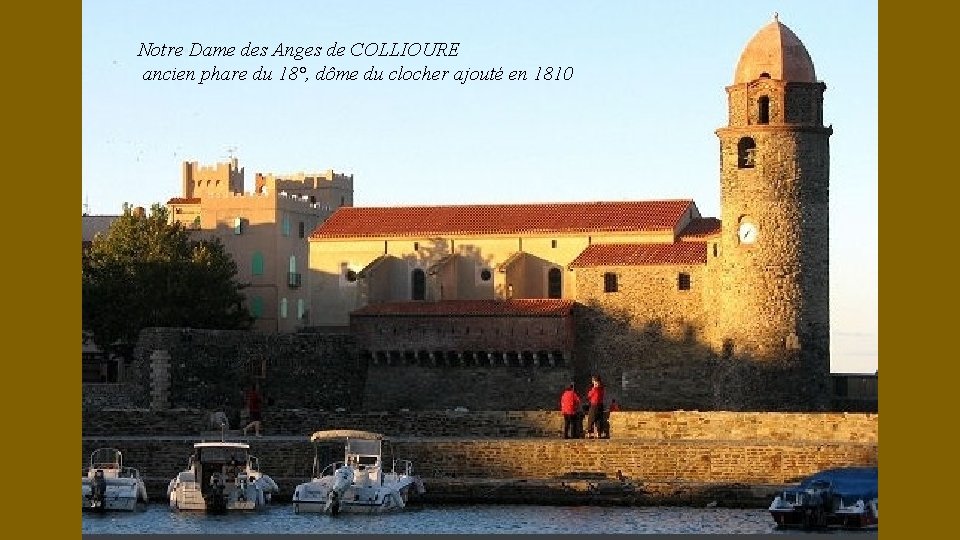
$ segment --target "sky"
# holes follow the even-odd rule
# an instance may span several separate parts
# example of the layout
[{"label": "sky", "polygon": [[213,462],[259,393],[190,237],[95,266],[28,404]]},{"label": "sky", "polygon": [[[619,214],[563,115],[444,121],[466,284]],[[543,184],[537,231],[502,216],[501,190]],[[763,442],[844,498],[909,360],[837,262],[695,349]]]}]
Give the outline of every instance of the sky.
[{"label": "sky", "polygon": [[[876,1],[736,1],[485,1],[351,2],[278,0],[274,2],[89,0],[82,3],[82,209],[90,214],[119,214],[125,202],[144,207],[180,195],[182,161],[210,164],[235,156],[246,170],[246,190],[252,190],[254,174],[335,171],[354,175],[354,205],[369,206],[673,199],[694,199],[703,216],[720,216],[719,143],[714,131],[727,123],[726,92],[744,45],[775,14],[802,39],[814,62],[817,78],[825,82],[824,122],[835,129],[830,141],[831,370],[836,373],[873,373],[878,366],[878,13]],[[364,56],[385,42],[388,52],[394,43],[458,43],[455,56]],[[389,80],[391,71],[449,71],[442,80]],[[144,80],[145,71],[193,70],[195,80]],[[317,73],[329,69],[358,72],[356,80],[319,80]],[[494,73],[502,70],[501,80],[456,80],[458,72]],[[320,48],[322,55],[300,57],[275,53],[289,47]],[[216,69],[219,74],[246,71],[246,80],[199,80]],[[151,45],[183,47],[181,56],[146,54]],[[246,45],[265,48],[266,56],[243,55]],[[233,56],[204,54],[216,48],[234,47]],[[549,67],[564,77],[534,80]],[[370,68],[383,72],[383,80],[364,80]],[[252,80],[259,69],[271,72],[272,80]],[[526,80],[509,80],[513,71],[526,71]],[[330,46],[343,47],[342,56],[326,54]]]}]

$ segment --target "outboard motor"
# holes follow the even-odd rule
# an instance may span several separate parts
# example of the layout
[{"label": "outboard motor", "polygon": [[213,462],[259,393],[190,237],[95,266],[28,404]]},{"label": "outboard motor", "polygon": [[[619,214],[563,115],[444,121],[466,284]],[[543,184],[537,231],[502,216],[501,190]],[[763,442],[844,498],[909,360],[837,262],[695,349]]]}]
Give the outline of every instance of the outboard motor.
[{"label": "outboard motor", "polygon": [[102,511],[105,510],[106,482],[103,471],[99,469],[97,469],[94,474],[91,485],[91,508]]},{"label": "outboard motor", "polygon": [[340,508],[340,504],[344,492],[353,482],[354,477],[353,470],[348,467],[342,467],[335,472],[333,484],[329,493],[327,503],[324,510],[332,515],[338,515]]},{"label": "outboard motor", "polygon": [[214,472],[210,478],[210,490],[205,494],[204,498],[206,502],[208,513],[225,513],[227,509],[227,496],[225,492],[225,482],[220,472]]}]

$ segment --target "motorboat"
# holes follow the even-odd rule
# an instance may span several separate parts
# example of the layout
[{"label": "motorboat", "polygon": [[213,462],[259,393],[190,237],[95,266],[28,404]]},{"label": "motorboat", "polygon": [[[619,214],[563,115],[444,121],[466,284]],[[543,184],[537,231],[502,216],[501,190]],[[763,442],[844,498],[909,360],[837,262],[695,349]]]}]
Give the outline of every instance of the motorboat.
[{"label": "motorboat", "polygon": [[[423,494],[425,490],[422,480],[414,474],[411,461],[404,459],[390,459],[389,465],[384,463],[385,443],[392,454],[393,448],[382,434],[356,430],[325,430],[313,433],[310,439],[315,445],[312,479],[297,486],[294,492],[293,501],[295,513],[314,512],[336,515],[340,513],[383,513],[405,509],[411,497]],[[344,442],[344,459],[322,467],[320,458],[322,442]]]},{"label": "motorboat", "polygon": [[826,470],[810,476],[802,480],[799,485],[784,490],[774,499],[768,509],[779,527],[793,527],[813,528],[832,527],[855,528],[875,528],[878,524],[878,467],[847,467]]},{"label": "motorboat", "polygon": [[145,486],[137,469],[123,466],[121,450],[113,448],[102,448],[94,450],[91,454],[86,476],[82,478],[82,510],[103,511],[114,510],[131,511],[136,510],[138,503],[148,503],[148,498]]},{"label": "motorboat", "polygon": [[170,507],[175,510],[202,511],[210,513],[223,513],[239,510],[259,510],[264,508],[278,488],[273,479],[260,471],[258,459],[249,454],[249,443],[222,440],[213,442],[196,442],[187,468],[170,481],[167,491]]}]

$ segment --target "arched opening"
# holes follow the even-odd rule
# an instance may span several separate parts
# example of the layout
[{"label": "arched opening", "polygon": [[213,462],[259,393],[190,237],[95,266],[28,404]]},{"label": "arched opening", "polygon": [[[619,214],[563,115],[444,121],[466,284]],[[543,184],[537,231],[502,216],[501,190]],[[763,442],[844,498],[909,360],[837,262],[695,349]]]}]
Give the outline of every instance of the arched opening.
[{"label": "arched opening", "polygon": [[758,99],[758,124],[769,124],[770,100],[768,96],[763,96]]},{"label": "arched opening", "polygon": [[756,144],[753,138],[749,137],[742,137],[738,143],[738,168],[753,168],[755,164],[755,160]]},{"label": "arched opening", "polygon": [[411,280],[412,300],[425,300],[426,284],[425,274],[423,270],[418,268],[413,270],[411,274]]},{"label": "arched opening", "polygon": [[548,271],[548,298],[557,299],[562,298],[562,273],[560,269],[556,268],[553,268]]}]

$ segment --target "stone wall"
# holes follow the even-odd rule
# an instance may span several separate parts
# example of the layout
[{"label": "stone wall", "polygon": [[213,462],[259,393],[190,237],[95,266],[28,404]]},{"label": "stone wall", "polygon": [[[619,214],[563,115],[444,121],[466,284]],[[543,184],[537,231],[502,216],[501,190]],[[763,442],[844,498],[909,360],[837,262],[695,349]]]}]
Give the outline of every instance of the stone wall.
[{"label": "stone wall", "polygon": [[[650,410],[715,409],[713,376],[716,366],[716,355],[708,342],[714,318],[708,317],[704,302],[711,289],[707,280],[710,274],[707,265],[658,265],[650,266],[579,268],[576,275],[579,301],[574,310],[577,337],[575,355],[585,370],[577,374],[578,388],[586,386],[590,372],[597,372],[605,381],[608,397],[614,397],[628,408]],[[603,273],[614,270],[618,276],[618,292],[604,293]],[[678,290],[678,276],[681,272],[690,275],[690,290]]]},{"label": "stone wall", "polygon": [[[758,486],[776,486],[795,482],[814,472],[830,467],[878,465],[878,449],[876,443],[771,441],[615,440],[593,440],[411,438],[391,440],[387,455],[412,461],[434,501],[523,502],[517,486],[532,486],[524,496],[543,504],[551,492],[562,492],[557,500],[571,504],[596,503],[598,491],[614,489],[613,501],[630,494],[633,504],[676,504],[690,501],[689,494],[694,487],[714,500],[723,497],[742,498],[742,492]],[[83,440],[81,465],[85,468],[90,452],[99,447],[118,447],[123,453],[125,465],[139,468],[152,501],[163,502],[168,481],[186,466],[195,438],[100,438],[90,437]],[[310,478],[315,451],[323,464],[342,458],[342,446],[331,442],[315,449],[306,439],[278,438],[251,439],[251,454],[259,457],[261,469],[272,477],[280,487],[277,501],[289,501],[295,485]],[[773,488],[753,504],[769,504]]]},{"label": "stone wall", "polygon": [[[739,440],[773,442],[823,442],[876,444],[878,440],[878,414],[820,413],[773,413],[677,411],[667,412],[621,411],[612,414],[610,420],[613,440],[675,440],[718,441]],[[267,408],[264,412],[264,434],[271,436],[277,435],[307,438],[314,431],[325,429],[361,429],[402,437],[513,438],[560,438],[562,430],[562,417],[556,410],[532,411],[436,411],[346,412]],[[83,433],[85,437],[152,435],[157,436],[186,436],[210,430],[209,417],[211,411],[194,409],[151,410],[147,409],[83,411]]]},{"label": "stone wall", "polygon": [[371,411],[384,410],[395,411],[401,409],[424,410],[451,409],[462,407],[472,410],[522,410],[553,409],[559,406],[559,397],[564,388],[573,380],[573,367],[565,364],[532,366],[505,366],[501,365],[482,367],[449,366],[437,367],[414,365],[371,365],[367,373],[367,381],[363,400],[364,408]]},{"label": "stone wall", "polygon": [[170,354],[169,406],[173,408],[193,407],[237,411],[243,406],[241,391],[253,377],[259,381],[268,405],[279,407],[337,408],[358,408],[361,403],[365,372],[356,359],[352,338],[346,335],[328,334],[262,334],[240,331],[199,330],[166,328],[150,328],[142,331],[135,352],[134,362],[125,372],[125,382],[142,389],[133,405],[145,408],[149,406],[151,382],[151,355],[158,349]]},{"label": "stone wall", "polygon": [[82,383],[82,410],[94,410],[106,408],[122,408],[133,407],[140,399],[141,389],[138,385],[127,383]]}]

